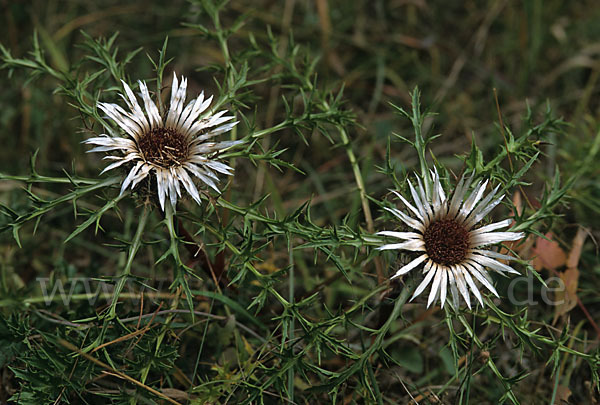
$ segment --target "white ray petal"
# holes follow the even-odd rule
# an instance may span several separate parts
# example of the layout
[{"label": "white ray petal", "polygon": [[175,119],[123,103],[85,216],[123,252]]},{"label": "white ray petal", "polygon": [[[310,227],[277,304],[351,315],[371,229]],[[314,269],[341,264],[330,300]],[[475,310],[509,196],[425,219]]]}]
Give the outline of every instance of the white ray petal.
[{"label": "white ray petal", "polygon": [[477,234],[472,236],[470,242],[472,246],[476,246],[478,247],[501,242],[508,241],[515,241],[524,237],[524,233],[520,232],[490,232],[483,234]]},{"label": "white ray petal", "polygon": [[232,175],[232,173],[234,169],[231,167],[223,163],[211,160],[207,160],[203,165],[207,167],[220,173],[228,175]]},{"label": "white ray petal", "polygon": [[205,142],[207,143],[202,143],[193,145],[188,152],[192,155],[192,159],[196,158],[195,154],[196,155],[200,155],[200,159],[198,160],[203,163],[207,160],[203,155],[214,151],[217,150],[215,142]]},{"label": "white ray petal", "polygon": [[[220,119],[222,115],[224,115],[227,111],[223,110],[213,115],[195,122],[189,129],[189,135],[194,136],[199,132],[210,128],[214,126],[213,122]],[[234,118],[233,116],[229,119]]]},{"label": "white ray petal", "polygon": [[179,183],[179,178],[175,167],[170,167],[170,177],[172,180],[178,197],[181,197],[181,191]]},{"label": "white ray petal", "polygon": [[97,147],[91,149],[86,152],[88,153],[103,152],[115,150],[122,150],[125,148],[118,146],[99,146]]},{"label": "white ray petal", "polygon": [[126,150],[124,151],[136,150],[135,143],[129,139],[123,138],[96,137],[84,141],[84,144],[101,145],[88,151],[89,154],[93,151]]},{"label": "white ray petal", "polygon": [[434,218],[439,219],[446,215],[446,210],[444,205],[445,199],[445,195],[442,189],[440,182],[439,176],[436,169],[435,171],[430,171],[434,181],[432,193],[432,201]]},{"label": "white ray petal", "polygon": [[474,230],[470,231],[471,234],[481,234],[494,231],[498,229],[504,228],[508,226],[512,223],[512,219],[507,219],[502,221],[501,221],[484,226]]},{"label": "white ray petal", "polygon": [[197,177],[203,182],[207,185],[212,188],[216,191],[220,193],[220,191],[214,182],[209,176],[206,171],[204,171],[192,164],[187,163],[183,166],[196,177]]},{"label": "white ray petal", "polygon": [[[417,181],[418,186],[418,190],[420,193],[421,199],[426,202],[431,202],[432,198],[430,194],[430,190],[431,191],[428,187],[424,187],[422,180],[421,182],[421,178],[418,174],[414,174]],[[425,185],[429,187],[429,184]]]},{"label": "white ray petal", "polygon": [[169,171],[165,170],[168,182],[167,183],[168,189],[168,193],[171,206],[172,206],[174,210],[176,206],[178,193],[177,192],[177,185],[178,181]]},{"label": "white ray petal", "polygon": [[244,142],[240,140],[238,141],[231,141],[213,142],[209,142],[197,144],[191,147],[189,152],[193,155],[199,155],[212,153],[212,152],[224,150],[233,146],[234,146]]},{"label": "white ray petal", "polygon": [[139,129],[127,116],[125,111],[121,109],[118,105],[109,103],[105,103],[99,102],[98,107],[106,116],[114,122],[132,137],[136,138],[136,133]]},{"label": "white ray petal", "polygon": [[147,120],[132,90],[125,81],[121,80],[127,97],[126,97],[121,94],[121,96],[133,113],[128,116],[133,120],[146,132],[148,132],[150,128]]},{"label": "white ray petal", "polygon": [[513,260],[517,260],[517,258],[512,256],[499,253],[495,252],[496,251],[477,249],[472,249],[472,253],[477,253],[484,256],[492,257],[498,259],[510,261]]},{"label": "white ray petal", "polygon": [[478,288],[471,277],[470,272],[462,265],[458,265],[459,271],[461,271],[464,278],[470,289],[480,303],[483,308],[484,305],[483,300]]},{"label": "white ray petal", "polygon": [[[417,204],[417,208],[422,212],[423,218],[423,223],[426,227],[433,219],[433,212],[430,205],[426,195],[425,194],[425,190],[419,176],[415,175],[417,182],[416,192],[418,193],[418,199],[419,203],[415,202]],[[411,195],[415,198],[415,193],[414,195],[415,188],[413,188],[412,183],[408,182],[410,190]]]},{"label": "white ray petal", "polygon": [[239,121],[235,121],[218,127],[213,129],[209,132],[195,139],[201,140],[205,140],[229,131],[239,123]]},{"label": "white ray petal", "polygon": [[170,96],[170,108],[174,107],[177,97],[177,93],[179,89],[179,82],[177,76],[175,72],[173,72],[173,76],[171,89]]},{"label": "white ray petal", "polygon": [[106,172],[118,167],[126,163],[139,158],[139,155],[133,154],[129,154],[117,161],[109,165],[103,169],[100,173],[100,175],[101,175]]},{"label": "white ray petal", "polygon": [[426,202],[422,201],[419,195],[409,179],[407,180],[409,187],[410,192],[412,197],[415,204],[416,209],[418,210],[419,214],[418,216],[423,219],[427,219],[427,213],[426,213],[424,205]]},{"label": "white ray petal", "polygon": [[435,264],[431,259],[430,259],[425,262],[425,263],[422,270],[422,274],[425,274],[429,271],[434,268]]},{"label": "white ray petal", "polygon": [[469,309],[471,309],[470,297],[467,289],[466,284],[461,271],[456,266],[452,266],[451,268],[453,274],[456,281],[456,285],[459,291],[466,303]]},{"label": "white ray petal", "polygon": [[141,181],[147,177],[150,172],[153,168],[153,166],[149,164],[144,164],[138,173],[133,180],[131,186],[132,189]]},{"label": "white ray petal", "polygon": [[[206,119],[202,119],[195,122],[191,121],[191,122],[186,121],[184,135],[188,136],[192,136],[196,135],[199,131],[203,130],[207,121]],[[209,107],[212,101],[213,96],[211,96],[203,102],[198,108],[196,112],[195,111],[196,116],[195,120]]]},{"label": "white ray petal", "polygon": [[[192,112],[196,103],[197,99],[195,99],[190,101],[187,105],[177,117],[175,117],[174,127],[180,132],[183,132],[184,125],[187,120]],[[182,105],[184,104],[183,102]]]},{"label": "white ray petal", "polygon": [[401,194],[396,191],[392,190],[390,190],[391,192],[397,196],[410,211],[412,211],[422,222],[424,219],[423,214],[418,210],[404,198]]},{"label": "white ray petal", "polygon": [[521,274],[509,266],[497,261],[497,260],[481,255],[472,255],[469,259],[483,266],[488,267],[502,274],[505,272],[516,274]]},{"label": "white ray petal", "polygon": [[162,125],[162,120],[160,114],[156,105],[152,100],[149,93],[148,88],[145,82],[138,81],[140,89],[144,103],[145,108],[149,121],[151,129],[158,127]]},{"label": "white ray petal", "polygon": [[193,142],[198,143],[205,141],[214,137],[222,133],[226,132],[230,130],[236,125],[240,122],[238,121],[234,121],[234,122],[226,124],[217,128],[213,129],[206,133],[195,138],[194,138]]},{"label": "white ray petal", "polygon": [[[480,212],[486,209],[496,194],[500,186],[501,185],[497,185],[492,191],[479,202],[467,217],[464,222],[465,222],[465,226],[470,227],[481,220],[483,217],[476,221],[475,220]],[[492,208],[496,206],[494,205]]]},{"label": "white ray petal", "polygon": [[460,308],[459,307],[459,296],[458,291],[456,285],[456,280],[453,272],[452,272],[450,268],[447,272],[448,278],[448,282],[450,287],[452,298],[452,306],[456,309]]},{"label": "white ray petal", "polygon": [[119,106],[115,104],[102,103],[98,103],[98,107],[111,119],[129,135],[134,139],[138,139],[142,135],[143,129],[133,120],[128,116],[129,114]]},{"label": "white ray petal", "polygon": [[482,220],[483,218],[503,200],[505,196],[503,195],[502,195],[492,202],[490,203],[486,206],[481,208],[481,210],[470,219],[465,224],[469,226],[472,226],[472,224],[475,224]]},{"label": "white ray petal", "polygon": [[447,294],[448,274],[448,270],[444,267],[442,265],[442,275],[441,284],[440,288],[441,288],[440,296],[441,304],[441,308],[443,308],[445,303]]},{"label": "white ray petal", "polygon": [[197,166],[200,171],[205,175],[206,175],[211,178],[217,182],[221,181],[220,180],[218,176],[210,170],[207,168],[201,166]]},{"label": "white ray petal", "polygon": [[485,270],[482,266],[475,262],[467,261],[463,265],[470,267],[470,273],[483,285],[491,292],[497,297],[500,298],[496,290],[493,286],[489,279]]},{"label": "white ray petal", "polygon": [[186,96],[187,84],[187,79],[184,77],[182,77],[181,84],[178,83],[177,78],[175,72],[172,85],[170,106],[165,125],[171,128],[175,128],[182,111]]},{"label": "white ray petal", "polygon": [[118,142],[119,140],[124,138],[113,138],[106,135],[102,136],[101,136],[89,138],[81,142],[87,144],[100,145],[107,146],[111,146]]},{"label": "white ray petal", "polygon": [[131,169],[128,175],[123,182],[121,187],[120,194],[118,195],[122,195],[136,175],[139,169],[144,165],[144,161],[138,161],[135,166]]},{"label": "white ray petal", "polygon": [[212,115],[205,121],[204,128],[211,128],[218,125],[220,123],[228,121],[236,117],[232,116],[228,116],[222,117],[229,111],[225,110],[222,110]]},{"label": "white ray petal", "polygon": [[421,251],[425,251],[425,245],[423,241],[419,240],[408,240],[410,241],[394,244],[389,244],[383,245],[377,248],[377,250],[398,250]]},{"label": "white ray petal", "polygon": [[[118,149],[128,151],[137,151],[137,147],[135,143],[131,140],[126,138],[112,138],[104,136],[105,137],[98,137],[90,138],[83,143],[87,144],[100,145],[100,147],[104,147],[109,149],[103,149],[103,151],[112,150],[116,150]],[[91,152],[100,148],[95,148],[87,152]]]},{"label": "white ray petal", "polygon": [[427,308],[430,308],[429,307],[434,300],[436,296],[441,282],[442,274],[443,270],[442,270],[441,266],[437,266],[437,267],[430,292],[427,303]]},{"label": "white ray petal", "polygon": [[424,254],[413,260],[398,270],[391,278],[392,279],[398,277],[407,273],[419,265],[429,257],[425,254]]},{"label": "white ray petal", "polygon": [[376,233],[376,235],[395,237],[396,238],[407,240],[413,239],[417,239],[421,240],[422,239],[422,235],[417,233],[411,232],[406,232],[386,231],[381,231]]},{"label": "white ray petal", "polygon": [[457,217],[458,220],[465,220],[482,197],[489,180],[486,179],[483,183],[479,181],[467,199],[463,204],[461,208]]},{"label": "white ray petal", "polygon": [[177,168],[177,173],[178,177],[181,181],[184,187],[187,191],[198,204],[201,205],[201,199],[198,191],[195,185],[185,169],[181,167]]},{"label": "white ray petal", "polygon": [[162,210],[164,211],[164,208],[167,190],[167,180],[163,173],[165,170],[161,168],[156,168],[156,175],[155,173],[157,184],[157,191],[160,205]]},{"label": "white ray petal", "polygon": [[437,271],[431,270],[426,275],[424,279],[419,285],[413,294],[413,295],[410,300],[412,301],[415,298],[423,292],[428,285],[432,279],[436,272]]},{"label": "white ray petal", "polygon": [[417,190],[423,203],[423,207],[425,214],[424,216],[425,220],[423,224],[428,225],[434,218],[433,212],[431,208],[430,200],[428,200],[426,195],[426,191],[419,176],[416,174],[417,186],[418,184]]},{"label": "white ray petal", "polygon": [[438,171],[436,170],[438,169],[434,167],[433,173],[434,173],[435,178],[437,178],[437,192],[440,197],[440,199],[441,203],[447,202],[446,201],[447,199],[444,191],[442,185],[441,187],[441,183]]},{"label": "white ray petal", "polygon": [[202,114],[210,105],[212,102],[213,98],[212,94],[210,97],[203,102],[199,108],[198,113],[198,114]]},{"label": "white ray petal", "polygon": [[386,207],[383,208],[388,211],[405,223],[407,225],[412,228],[422,232],[424,228],[423,224],[411,218],[397,209]]},{"label": "white ray petal", "polygon": [[237,140],[233,141],[224,141],[216,143],[215,148],[215,150],[219,150],[222,151],[230,148],[237,145],[244,143],[244,141],[242,140]]},{"label": "white ray petal", "polygon": [[[231,120],[235,118],[235,116],[226,116],[224,117],[214,117],[209,120],[206,126],[206,128],[211,128],[219,126],[219,125]],[[225,113],[228,111],[223,111],[221,112]]]},{"label": "white ray petal", "polygon": [[[455,218],[458,213],[458,210],[464,196],[464,190],[469,186],[465,184],[465,179],[464,174],[460,179],[454,191],[449,205],[448,212],[448,218]],[[467,182],[470,184],[470,178]]]},{"label": "white ray petal", "polygon": [[200,108],[203,104],[204,98],[204,92],[202,91],[199,96],[188,104],[188,108],[191,104],[192,107],[191,110],[187,116],[185,110],[178,123],[178,126],[182,132],[187,135],[187,133],[193,124],[195,120],[199,117],[200,112]]}]

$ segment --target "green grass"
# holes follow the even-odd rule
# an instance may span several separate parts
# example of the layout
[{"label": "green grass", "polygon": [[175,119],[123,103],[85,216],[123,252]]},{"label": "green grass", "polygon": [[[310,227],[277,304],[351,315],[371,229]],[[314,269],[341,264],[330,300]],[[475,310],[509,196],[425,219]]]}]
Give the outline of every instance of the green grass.
[{"label": "green grass", "polygon": [[[459,2],[232,1],[223,3],[207,1],[145,2],[12,2],[2,6],[0,99],[0,289],[0,403],[225,403],[532,404],[595,403],[599,397],[600,331],[594,321],[600,318],[600,264],[595,243],[600,227],[600,147],[598,39],[600,10],[595,1]],[[383,241],[373,233],[400,227],[383,208],[397,203],[388,190],[409,191],[405,180],[437,166],[448,189],[465,168],[500,185],[508,198],[490,214],[497,221],[515,212],[514,195],[522,196],[524,210],[516,216],[516,225],[529,239],[513,247],[522,258],[515,266],[524,277],[515,287],[508,278],[493,277],[502,300],[488,298],[486,308],[426,308],[426,298],[405,302],[422,276],[416,270],[396,281],[388,279],[410,255],[374,251]],[[80,142],[108,129],[96,101],[120,103],[120,78],[130,83],[146,79],[152,92],[169,87],[173,71],[189,78],[188,99],[203,90],[242,121],[229,136],[246,142],[222,156],[237,172],[199,206],[190,198],[181,198],[175,214],[144,205],[139,192],[117,199],[120,180],[98,175],[105,163]],[[577,304],[557,315],[557,307],[544,302],[544,282],[565,273],[565,263],[552,270],[534,270],[531,260],[540,253],[527,246],[549,232],[568,256],[580,227],[588,233],[577,264]]]}]

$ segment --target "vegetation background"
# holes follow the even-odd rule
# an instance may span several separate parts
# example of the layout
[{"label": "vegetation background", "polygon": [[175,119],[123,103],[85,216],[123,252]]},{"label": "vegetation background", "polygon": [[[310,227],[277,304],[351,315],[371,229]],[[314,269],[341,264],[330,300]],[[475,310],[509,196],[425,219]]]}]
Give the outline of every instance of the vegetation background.
[{"label": "vegetation background", "polygon": [[[100,230],[86,229],[65,243],[70,234],[116,192],[109,191],[57,206],[19,227],[19,248],[11,231],[12,212],[22,214],[70,192],[70,184],[37,184],[5,179],[0,184],[5,230],[0,236],[0,402],[31,403],[380,403],[451,404],[455,403],[598,404],[599,330],[594,320],[600,320],[600,264],[597,253],[600,219],[600,4],[596,1],[440,1],[234,0],[224,3],[204,1],[16,1],[0,0],[0,42],[15,60],[36,60],[35,49],[43,50],[45,65],[16,66],[4,52],[0,81],[0,173],[26,177],[31,171],[31,156],[36,152],[35,171],[45,176],[97,178],[102,163],[86,153],[81,141],[99,129],[74,100],[83,93],[86,103],[109,99],[121,76],[132,82],[157,78],[150,59],[173,58],[164,71],[167,85],[173,72],[189,77],[191,93],[223,94],[235,89],[228,105],[243,117],[237,136],[254,138],[250,151],[235,155],[236,174],[223,195],[242,211],[180,203],[192,239],[206,250],[206,258],[235,283],[214,283],[205,265],[186,251],[191,240],[180,241],[181,255],[203,280],[189,279],[196,316],[170,285],[174,277],[173,262],[155,263],[170,245],[161,216],[155,211],[115,318],[106,318],[113,286],[119,279],[142,210],[134,201],[122,202],[102,217]],[[465,311],[456,317],[435,307],[428,310],[420,299],[404,306],[400,321],[385,324],[403,283],[385,283],[398,264],[392,256],[379,257],[364,242],[364,236],[391,226],[379,207],[394,184],[390,172],[402,179],[419,165],[415,151],[392,134],[411,139],[413,127],[391,104],[410,110],[412,89],[420,87],[422,108],[438,113],[423,121],[424,134],[443,134],[430,144],[432,157],[457,176],[465,166],[481,168],[504,150],[502,122],[515,137],[523,134],[540,153],[507,205],[497,209],[504,216],[523,204],[529,212],[544,212],[525,243],[515,248],[526,261],[519,269],[532,280],[518,285],[518,296],[538,302],[534,305],[497,302],[502,309]],[[541,279],[560,277],[570,293],[564,306],[546,305]],[[68,304],[58,297],[46,304],[40,277],[51,290],[59,281],[72,296]],[[513,162],[503,157],[491,172],[501,182],[500,168],[511,172]],[[85,91],[75,85],[104,68]],[[498,280],[504,297],[511,280]],[[248,263],[263,276],[247,273]],[[292,303],[285,307],[276,293]]]}]

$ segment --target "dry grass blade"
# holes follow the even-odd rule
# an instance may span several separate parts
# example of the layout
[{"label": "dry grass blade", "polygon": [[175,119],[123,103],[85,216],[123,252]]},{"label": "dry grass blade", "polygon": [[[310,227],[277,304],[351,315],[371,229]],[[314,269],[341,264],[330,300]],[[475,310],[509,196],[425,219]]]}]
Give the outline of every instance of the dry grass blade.
[{"label": "dry grass blade", "polygon": [[113,368],[107,364],[86,353],[83,352],[78,348],[69,342],[63,339],[59,339],[58,343],[64,347],[72,351],[77,353],[81,356],[99,366],[107,370],[105,373],[128,381],[143,388],[144,389],[174,405],[182,405],[182,404],[172,399],[163,393],[153,388],[148,386],[133,378]]}]

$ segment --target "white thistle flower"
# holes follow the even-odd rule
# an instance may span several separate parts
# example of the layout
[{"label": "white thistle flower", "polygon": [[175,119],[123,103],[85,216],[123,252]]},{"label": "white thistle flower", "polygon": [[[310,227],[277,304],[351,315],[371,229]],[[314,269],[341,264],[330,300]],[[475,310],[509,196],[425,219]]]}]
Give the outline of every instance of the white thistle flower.
[{"label": "white thistle flower", "polygon": [[220,181],[216,173],[232,175],[233,169],[227,165],[216,161],[214,154],[241,142],[237,141],[216,142],[211,138],[231,130],[239,121],[230,122],[235,116],[226,116],[227,110],[213,114],[209,109],[213,97],[205,98],[203,92],[184,107],[186,97],[187,79],[182,76],[180,84],[174,73],[169,110],[164,118],[160,115],[158,107],[152,100],[145,82],[138,81],[145,112],[141,107],[131,89],[126,83],[122,82],[126,95],[120,94],[130,111],[125,110],[116,104],[98,102],[98,107],[125,132],[125,136],[112,136],[105,134],[87,139],[84,143],[97,146],[88,152],[120,151],[118,155],[108,155],[104,159],[115,161],[107,166],[100,174],[126,164],[129,171],[121,186],[121,196],[129,186],[132,190],[136,185],[149,176],[154,176],[160,205],[164,212],[166,199],[174,209],[178,198],[181,197],[181,184],[197,203],[201,204],[199,192],[193,178],[197,178],[206,185],[219,192],[216,182]]},{"label": "white thistle flower", "polygon": [[476,281],[498,297],[487,269],[502,273],[520,273],[496,259],[511,260],[515,257],[480,248],[505,241],[513,241],[521,239],[525,234],[518,232],[501,232],[495,231],[511,225],[511,218],[477,228],[475,226],[495,207],[500,203],[504,196],[495,198],[498,187],[483,198],[488,181],[479,182],[465,200],[465,197],[473,179],[461,178],[451,198],[447,198],[441,185],[438,173],[433,171],[433,190],[426,190],[418,176],[416,189],[410,181],[408,182],[414,206],[397,192],[392,191],[414,215],[414,218],[395,208],[385,208],[412,229],[412,232],[383,231],[377,234],[400,239],[404,242],[382,245],[378,250],[388,250],[393,249],[420,252],[419,256],[399,269],[391,278],[403,275],[416,268],[422,266],[425,277],[413,294],[411,300],[420,295],[431,282],[432,284],[427,303],[428,308],[438,297],[444,307],[449,286],[451,292],[454,306],[458,308],[459,292],[471,309],[469,289],[483,307],[483,300]]}]

